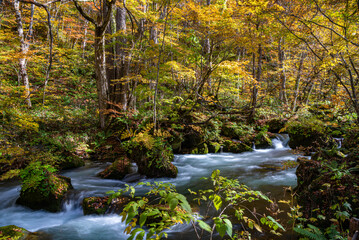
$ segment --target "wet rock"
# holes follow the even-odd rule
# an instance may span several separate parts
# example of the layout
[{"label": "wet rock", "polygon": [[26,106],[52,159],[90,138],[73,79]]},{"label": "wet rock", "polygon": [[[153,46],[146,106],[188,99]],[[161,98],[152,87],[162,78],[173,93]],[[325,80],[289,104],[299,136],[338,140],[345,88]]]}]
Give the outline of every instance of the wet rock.
[{"label": "wet rock", "polygon": [[267,164],[263,164],[258,166],[261,168],[255,170],[255,171],[260,172],[266,172],[281,171],[282,169],[282,167],[280,166],[271,165]]},{"label": "wet rock", "polygon": [[100,177],[106,179],[118,179],[120,180],[124,178],[127,174],[131,173],[131,163],[129,159],[127,157],[123,156],[124,157],[119,158],[104,170],[97,175]]},{"label": "wet rock", "polygon": [[136,145],[131,149],[130,158],[132,160],[137,164],[138,169],[138,173],[146,176],[150,178],[159,178],[163,177],[176,178],[178,171],[177,167],[172,164],[174,157],[172,150],[170,147],[163,143],[158,143],[151,149],[149,149],[143,145],[139,144]]},{"label": "wet rock", "polygon": [[267,148],[272,146],[272,141],[270,137],[273,137],[273,135],[269,136],[271,135],[267,132],[265,131],[261,131],[255,136],[254,141],[256,148]]},{"label": "wet rock", "polygon": [[289,135],[290,139],[288,143],[289,146],[294,149],[300,147],[313,147],[317,148],[322,147],[330,148],[330,147],[335,145],[334,140],[328,135],[327,130],[323,122],[315,119],[300,120],[302,121],[295,120],[287,123],[286,128]]},{"label": "wet rock", "polygon": [[100,215],[114,213],[121,213],[122,210],[126,204],[130,201],[130,197],[121,196],[113,199],[109,201],[110,198],[107,196],[105,197],[92,197],[84,198],[82,203],[83,211],[84,215],[89,215],[93,214]]},{"label": "wet rock", "polygon": [[253,149],[251,147],[240,141],[226,140],[223,144],[223,151],[225,152],[240,153],[249,151],[253,151]]},{"label": "wet rock", "polygon": [[30,208],[36,210],[43,209],[52,212],[57,212],[61,210],[62,206],[62,202],[65,198],[67,193],[70,189],[73,189],[70,178],[59,175],[56,175],[51,173],[47,173],[46,176],[37,187],[33,188],[28,188],[25,190],[21,189],[20,196],[17,200],[16,203]]},{"label": "wet rock", "polygon": [[59,163],[59,167],[64,170],[67,169],[71,169],[81,167],[85,165],[85,163],[84,159],[77,155],[73,154],[68,154],[66,157],[65,161],[63,161]]},{"label": "wet rock", "polygon": [[23,228],[13,225],[10,225],[6,226],[0,227],[0,239],[13,240],[35,240],[50,239],[50,238],[47,234],[40,232],[30,232]]}]

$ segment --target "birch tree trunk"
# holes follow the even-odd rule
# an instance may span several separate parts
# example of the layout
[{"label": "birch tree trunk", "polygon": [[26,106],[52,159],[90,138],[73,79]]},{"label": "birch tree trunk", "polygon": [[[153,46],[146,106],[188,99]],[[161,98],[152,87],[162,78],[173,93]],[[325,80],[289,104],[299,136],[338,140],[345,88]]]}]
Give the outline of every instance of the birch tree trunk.
[{"label": "birch tree trunk", "polygon": [[19,78],[19,82],[23,82],[25,89],[26,102],[28,106],[28,107],[32,107],[30,96],[30,86],[27,71],[27,62],[26,55],[28,52],[29,48],[29,44],[26,42],[24,34],[20,9],[20,1],[18,0],[14,0],[14,6],[17,24],[17,27],[18,33],[20,40],[20,48],[21,56],[19,60],[19,72],[18,76]]}]

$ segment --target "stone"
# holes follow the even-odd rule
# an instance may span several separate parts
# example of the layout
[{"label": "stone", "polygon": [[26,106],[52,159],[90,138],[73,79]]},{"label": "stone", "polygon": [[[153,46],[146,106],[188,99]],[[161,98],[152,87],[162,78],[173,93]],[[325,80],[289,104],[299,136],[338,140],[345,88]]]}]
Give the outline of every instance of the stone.
[{"label": "stone", "polygon": [[21,190],[20,196],[16,201],[17,204],[23,205],[32,209],[35,210],[43,209],[52,212],[57,212],[61,210],[62,206],[62,202],[65,198],[67,192],[71,189],[73,189],[70,178],[59,175],[49,173],[46,179],[41,182],[40,185],[35,188],[29,188],[25,190]]},{"label": "stone", "polygon": [[106,196],[104,197],[92,197],[84,198],[82,203],[83,211],[84,215],[89,215],[93,214],[100,215],[114,213],[121,213],[121,212],[126,204],[130,201],[130,197],[121,196],[113,199],[109,202],[110,197]]},{"label": "stone", "polygon": [[124,157],[119,158],[104,170],[97,175],[100,177],[106,179],[116,179],[120,180],[124,178],[127,174],[131,173],[131,163],[129,159],[127,157],[123,156]]}]

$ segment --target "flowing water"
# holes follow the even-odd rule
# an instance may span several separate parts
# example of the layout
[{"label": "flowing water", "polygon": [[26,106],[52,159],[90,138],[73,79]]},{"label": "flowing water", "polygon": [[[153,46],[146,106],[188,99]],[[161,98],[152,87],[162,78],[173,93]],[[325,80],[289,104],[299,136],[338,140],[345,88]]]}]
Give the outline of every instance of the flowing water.
[{"label": "flowing water", "polygon": [[[273,148],[267,149],[259,149],[252,152],[247,152],[239,154],[225,153],[198,155],[176,155],[174,163],[178,168],[178,176],[174,179],[148,179],[134,174],[126,178],[126,181],[98,179],[95,175],[106,167],[102,164],[93,164],[63,173],[63,175],[70,177],[75,190],[70,199],[65,203],[61,212],[57,213],[51,213],[44,211],[35,211],[15,204],[20,188],[19,184],[15,182],[9,183],[0,183],[0,226],[13,224],[25,228],[30,231],[41,231],[47,233],[50,239],[76,240],[81,239],[91,240],[126,239],[127,235],[123,233],[125,226],[119,215],[94,216],[96,215],[84,216],[80,204],[83,198],[89,196],[102,196],[108,191],[122,188],[126,184],[133,184],[131,180],[140,178],[141,181],[160,181],[174,183],[179,193],[187,194],[187,188],[194,190],[205,189],[208,182],[201,180],[202,177],[209,177],[213,170],[220,169],[222,176],[234,178],[256,190],[260,190],[265,193],[270,192],[271,196],[278,197],[283,191],[283,187],[296,185],[295,169],[281,169],[282,162],[289,160],[296,160],[297,156],[292,154],[286,145],[287,137],[280,136],[273,140]],[[170,230],[170,236],[174,239],[191,239],[181,236],[190,231],[189,226],[179,225]],[[138,187],[136,192],[145,193],[144,187]]]}]

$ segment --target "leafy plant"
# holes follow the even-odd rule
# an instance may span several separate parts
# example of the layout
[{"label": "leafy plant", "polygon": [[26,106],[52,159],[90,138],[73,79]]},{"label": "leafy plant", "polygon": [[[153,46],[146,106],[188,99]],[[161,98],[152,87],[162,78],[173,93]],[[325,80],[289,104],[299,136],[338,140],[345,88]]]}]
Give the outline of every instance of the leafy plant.
[{"label": "leafy plant", "polygon": [[50,185],[47,181],[47,180],[50,174],[56,172],[55,168],[49,165],[42,165],[41,162],[33,162],[20,172],[20,176],[22,180],[22,187],[21,191],[25,191],[39,188],[43,190],[43,194],[46,195],[48,194],[48,188],[52,189],[56,186]]}]

